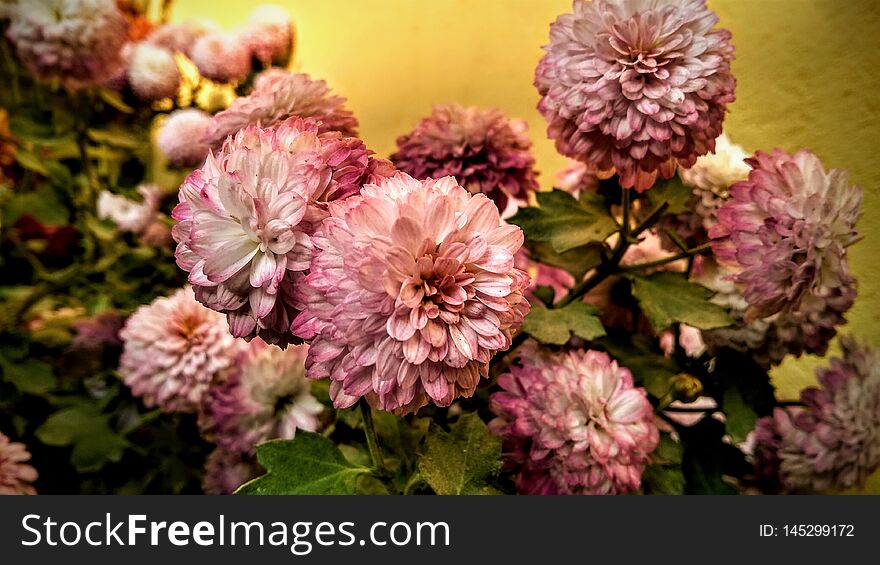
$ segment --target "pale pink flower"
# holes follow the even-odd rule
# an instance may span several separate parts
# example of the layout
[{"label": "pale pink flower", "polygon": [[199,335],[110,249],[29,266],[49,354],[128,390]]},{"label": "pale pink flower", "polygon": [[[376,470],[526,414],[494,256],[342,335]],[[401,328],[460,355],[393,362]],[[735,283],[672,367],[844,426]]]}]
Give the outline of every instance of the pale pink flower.
[{"label": "pale pink flower", "polygon": [[820,387],[810,387],[801,392],[802,407],[777,408],[773,415],[760,419],[755,432],[755,460],[758,479],[789,491],[821,491],[831,488],[863,487],[868,477],[880,467],[880,349],[860,345],[852,338],[842,337],[843,357],[831,359],[830,367],[816,370]]},{"label": "pale pink flower", "polygon": [[231,495],[243,484],[265,473],[264,469],[257,463],[254,457],[226,450],[221,447],[216,447],[206,459],[202,481],[202,490],[209,495]]},{"label": "pale pink flower", "polygon": [[118,312],[109,310],[102,313],[72,322],[75,330],[75,335],[71,343],[71,349],[99,349],[105,347],[115,347],[122,346],[123,342],[119,334],[127,318]]},{"label": "pale pink flower", "polygon": [[653,409],[643,388],[635,387],[630,370],[619,366],[605,352],[574,350],[556,353],[540,349],[530,342],[525,345],[520,357],[520,365],[512,365],[509,373],[502,374],[497,381],[502,390],[491,395],[491,406],[498,417],[490,423],[490,429],[503,438],[507,463],[518,472],[517,489],[523,494],[615,494],[631,492],[639,488],[643,471],[659,441],[659,433],[654,423]]},{"label": "pale pink flower", "polygon": [[292,50],[293,42],[293,26],[287,11],[282,7],[270,4],[257,6],[250,14],[243,34],[246,42],[253,56],[265,65],[278,64],[286,64]]},{"label": "pale pink flower", "polygon": [[221,83],[236,83],[245,79],[252,70],[251,53],[245,40],[240,34],[217,32],[209,32],[196,40],[189,52],[189,57],[196,66],[203,77]]},{"label": "pale pink flower", "polygon": [[347,136],[357,136],[357,120],[344,105],[345,98],[331,94],[330,89],[323,80],[314,80],[306,74],[291,73],[277,69],[270,69],[257,76],[254,90],[247,96],[238,98],[227,108],[214,116],[212,126],[202,141],[216,148],[229,136],[249,125],[258,123],[263,127],[273,126],[291,117],[312,118],[318,121],[320,132],[337,131]]},{"label": "pale pink flower", "polygon": [[729,198],[729,188],[737,182],[745,180],[748,176],[750,168],[746,161],[748,155],[742,147],[732,143],[726,135],[722,134],[716,140],[714,151],[698,158],[695,165],[688,169],[680,169],[679,174],[683,182],[693,188],[694,197],[693,208],[691,212],[693,228],[708,231],[717,221],[717,211]]},{"label": "pale pink flower", "polygon": [[203,167],[189,175],[178,191],[180,202],[172,216],[180,222],[172,231],[177,244],[177,264],[188,272],[199,302],[228,315],[233,336],[249,338],[259,335],[268,342],[286,345],[291,337],[290,324],[296,313],[292,300],[292,288],[309,267],[312,245],[310,235],[327,214],[327,203],[357,193],[369,166],[366,146],[356,138],[345,138],[336,132],[320,134],[317,122],[296,118],[268,130],[252,124],[227,140],[220,151],[209,155]]},{"label": "pale pink flower", "polygon": [[146,42],[166,48],[174,52],[178,52],[188,56],[198,39],[210,33],[219,33],[219,28],[211,22],[189,20],[181,23],[168,23],[157,26],[145,39]]},{"label": "pale pink flower", "polygon": [[451,177],[420,182],[402,172],[377,185],[365,185],[359,195],[331,205],[330,214],[312,239],[316,249],[309,274],[297,289],[304,311],[293,321],[293,333],[311,342],[306,364],[309,378],[331,378],[330,394],[337,408],[349,407],[363,396],[375,407],[401,414],[412,412],[430,402],[447,407],[457,398],[472,396],[494,352],[510,347],[511,338],[529,309],[522,292],[528,287],[528,275],[514,267],[514,256],[524,242],[520,228],[503,223],[494,204],[484,194],[471,195]]},{"label": "pale pink flower", "polygon": [[569,160],[568,166],[556,174],[557,180],[555,187],[571,194],[577,199],[582,193],[593,193],[598,189],[600,181],[602,177],[597,171],[587,164],[579,161]]},{"label": "pale pink flower", "polygon": [[291,346],[284,350],[266,344],[260,340],[253,340],[242,351],[230,372],[207,393],[199,421],[206,436],[222,447],[231,451],[253,455],[256,445],[270,439],[292,439],[297,430],[316,431],[319,426],[318,416],[324,408],[310,393],[310,382],[306,380],[304,363],[309,346]]},{"label": "pale pink flower", "polygon": [[127,23],[114,0],[21,0],[13,7],[7,37],[16,48],[20,61],[37,77],[46,81],[58,80],[67,88],[73,90],[100,84],[117,75],[123,67],[122,49],[127,39]]},{"label": "pale pink flower", "polygon": [[454,176],[460,184],[473,194],[484,193],[495,202],[499,210],[505,211],[510,200],[519,205],[527,203],[529,194],[538,189],[534,158],[531,152],[532,143],[526,134],[527,123],[520,119],[509,119],[501,110],[448,104],[435,106],[431,115],[421,120],[411,132],[397,139],[398,151],[390,157],[397,168],[418,179]]},{"label": "pale pink flower", "polygon": [[197,108],[186,108],[173,111],[162,124],[157,137],[157,145],[164,156],[173,164],[177,166],[196,166],[202,164],[211,148],[202,140],[210,129],[212,123],[210,115]]},{"label": "pale pink flower", "polygon": [[0,432],[0,495],[35,495],[36,491],[31,484],[38,478],[38,473],[31,465],[27,464],[31,457],[24,444],[13,442],[4,434]]},{"label": "pale pink flower", "polygon": [[156,218],[163,196],[158,186],[151,184],[142,184],[136,189],[142,198],[141,203],[105,190],[99,194],[96,205],[97,216],[102,219],[108,219],[115,223],[119,230],[136,234],[142,233]]},{"label": "pale pink flower", "polygon": [[574,0],[573,13],[563,14],[551,25],[550,42],[536,70],[535,83],[542,97],[538,107],[549,123],[548,133],[562,154],[588,163],[599,171],[617,170],[621,186],[642,191],[653,185],[658,175],[670,179],[678,164],[688,168],[701,155],[713,150],[715,138],[720,134],[727,104],[733,101],[735,81],[729,69],[733,54],[729,31],[712,28],[719,18],[705,6],[705,0]]},{"label": "pale pink flower", "polygon": [[167,412],[192,412],[198,409],[205,393],[221,372],[230,367],[240,348],[240,344],[231,336],[224,317],[196,302],[192,289],[188,287],[176,291],[168,297],[157,298],[151,304],[140,306],[127,321],[120,334],[124,343],[124,350],[120,360],[119,373],[135,395],[142,397],[147,406],[158,406]]},{"label": "pale pink flower", "polygon": [[134,46],[127,72],[128,83],[135,94],[143,100],[153,101],[175,96],[181,83],[181,75],[171,50],[146,42],[141,42]]}]

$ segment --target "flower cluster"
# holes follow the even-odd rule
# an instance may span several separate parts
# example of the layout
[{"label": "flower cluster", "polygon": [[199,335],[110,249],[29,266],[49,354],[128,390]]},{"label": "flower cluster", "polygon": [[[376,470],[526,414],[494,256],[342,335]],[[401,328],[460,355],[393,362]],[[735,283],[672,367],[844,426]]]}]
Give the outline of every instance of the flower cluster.
[{"label": "flower cluster", "polygon": [[830,367],[816,370],[821,387],[809,387],[800,393],[804,407],[776,408],[774,415],[760,419],[754,434],[756,477],[766,487],[798,492],[813,492],[836,488],[841,489],[863,486],[868,476],[880,467],[880,349],[867,347],[848,337],[840,339],[844,357],[832,359]]},{"label": "flower cluster", "polygon": [[16,48],[19,58],[36,77],[46,81],[58,81],[68,89],[74,90],[99,84],[115,75],[123,66],[122,49],[127,37],[127,23],[114,0],[41,0],[37,1],[19,1],[12,7],[7,37]]},{"label": "flower cluster", "polygon": [[252,457],[229,451],[218,446],[210,454],[205,463],[202,481],[202,488],[205,494],[214,495],[228,495],[233,493],[242,485],[248,481],[262,474],[264,471],[260,465],[254,461]]},{"label": "flower cluster", "polygon": [[31,457],[24,444],[12,442],[5,434],[0,433],[0,495],[32,495],[37,493],[31,484],[38,478],[37,472],[31,465],[27,464]]},{"label": "flower cluster", "polygon": [[534,158],[530,152],[532,144],[526,134],[527,125],[524,120],[508,118],[499,110],[449,104],[435,106],[431,115],[419,122],[413,131],[397,139],[398,151],[390,157],[397,168],[418,179],[454,176],[460,184],[473,194],[483,193],[493,200],[501,211],[506,210],[509,198],[518,204],[527,203],[529,193],[538,189]]},{"label": "flower cluster", "polygon": [[349,407],[363,396],[375,407],[401,414],[412,412],[430,402],[447,407],[459,396],[471,397],[494,352],[510,346],[512,332],[518,328],[529,306],[522,294],[529,282],[526,274],[514,267],[514,256],[524,242],[520,228],[503,223],[493,202],[481,194],[471,195],[451,177],[420,182],[401,172],[377,185],[364,185],[361,194],[331,205],[329,215],[311,241],[316,248],[309,274],[297,290],[304,309],[291,326],[295,334],[311,342],[307,360],[308,378],[331,378],[330,394],[337,408]]},{"label": "flower cluster", "polygon": [[344,106],[345,98],[332,94],[326,82],[312,79],[308,74],[290,73],[280,69],[269,69],[256,78],[254,90],[247,96],[237,98],[230,107],[214,116],[210,128],[200,141],[216,148],[229,137],[249,125],[258,124],[265,128],[278,124],[292,117],[312,118],[318,123],[320,132],[336,131],[346,136],[355,136],[358,123],[353,114]]},{"label": "flower cluster", "polygon": [[305,378],[305,361],[308,345],[292,346],[284,350],[266,344],[259,340],[254,340],[240,352],[231,371],[207,393],[200,418],[205,435],[226,450],[252,456],[256,445],[266,440],[278,438],[287,439],[294,437],[296,430],[317,431],[319,424],[317,416],[322,410],[321,404],[311,395],[309,383]]},{"label": "flower cluster", "polygon": [[826,172],[815,155],[803,150],[791,156],[778,149],[771,154],[760,152],[747,161],[752,168],[747,179],[730,187],[730,200],[718,210],[718,222],[710,230],[715,255],[724,267],[732,271],[730,277],[740,288],[747,307],[742,317],[745,323],[777,316],[773,322],[783,343],[810,353],[823,353],[856,297],[855,279],[849,274],[845,250],[858,237],[855,228],[862,196],[862,190],[849,184],[844,172],[837,170]]},{"label": "flower cluster", "polygon": [[173,231],[178,265],[188,272],[198,300],[213,309],[227,314],[233,336],[250,338],[258,334],[269,342],[284,345],[288,342],[291,322],[296,312],[292,294],[297,281],[309,268],[312,246],[311,235],[326,215],[328,203],[356,193],[369,168],[367,149],[359,139],[343,137],[336,132],[320,134],[316,121],[295,118],[272,128],[250,125],[226,141],[219,152],[210,154],[202,167],[189,175],[179,190],[180,202],[172,216],[179,221]]},{"label": "flower cluster", "polygon": [[653,422],[653,409],[644,390],[634,386],[630,370],[619,366],[603,352],[573,350],[555,354],[528,344],[520,356],[521,365],[512,365],[511,372],[500,375],[498,383],[503,390],[492,395],[492,407],[498,417],[490,423],[491,429],[503,438],[509,464],[518,471],[517,488],[523,494],[611,494],[631,492],[639,488],[644,467],[659,441],[659,432]]},{"label": "flower cluster", "polygon": [[230,367],[237,355],[240,346],[230,334],[228,326],[223,316],[197,303],[192,290],[188,287],[139,308],[127,321],[120,335],[124,343],[124,348],[120,361],[119,372],[134,394],[142,397],[148,406],[158,406],[168,412],[194,412],[200,407],[205,393],[221,372]]},{"label": "flower cluster", "polygon": [[735,81],[729,69],[733,54],[729,31],[712,28],[718,19],[705,5],[705,0],[621,0],[575,0],[572,13],[561,15],[551,27],[550,42],[536,70],[535,84],[542,97],[538,108],[549,122],[548,133],[562,154],[583,161],[601,171],[616,170],[621,185],[642,191],[652,186],[658,175],[670,179],[678,165],[691,167],[699,156],[713,150],[715,138],[720,134],[727,104],[733,101]]}]

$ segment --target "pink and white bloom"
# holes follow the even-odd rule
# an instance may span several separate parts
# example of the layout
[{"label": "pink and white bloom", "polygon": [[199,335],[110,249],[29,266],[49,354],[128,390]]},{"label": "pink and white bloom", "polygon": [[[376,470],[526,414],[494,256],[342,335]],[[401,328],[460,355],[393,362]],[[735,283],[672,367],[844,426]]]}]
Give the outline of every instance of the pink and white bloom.
[{"label": "pink and white bloom", "polygon": [[39,477],[37,471],[27,462],[31,459],[31,455],[24,444],[11,441],[6,435],[0,432],[0,495],[35,495],[36,491],[31,484]]},{"label": "pink and white bloom", "polygon": [[252,70],[251,53],[246,41],[240,34],[214,31],[197,38],[189,51],[189,57],[196,66],[203,77],[221,83],[236,83],[245,79]]},{"label": "pink and white bloom", "polygon": [[143,199],[140,203],[123,196],[114,194],[106,190],[99,194],[96,205],[97,216],[102,219],[109,219],[115,223],[119,230],[140,234],[156,219],[163,195],[158,186],[151,184],[138,185],[137,191]]},{"label": "pink and white bloom", "polygon": [[522,494],[622,494],[640,488],[642,472],[659,441],[659,432],[654,423],[653,409],[643,388],[635,387],[630,371],[620,366],[604,352],[575,350],[557,353],[540,349],[530,342],[524,346],[519,364],[511,365],[510,372],[500,375],[498,383],[502,390],[491,396],[491,407],[498,417],[490,423],[490,429],[503,438],[508,464],[518,471],[517,488]]},{"label": "pink and white bloom", "polygon": [[880,467],[880,349],[865,346],[848,337],[842,337],[843,357],[831,359],[830,367],[816,370],[820,386],[807,388],[800,394],[804,407],[777,408],[773,415],[760,419],[754,433],[756,476],[768,486],[796,492],[815,492],[835,488],[863,487],[868,477]]},{"label": "pink and white bloom", "polygon": [[[848,183],[846,173],[840,170],[825,171],[817,156],[804,149],[790,156],[778,148],[771,154],[760,152],[746,161],[752,168],[747,180],[734,184],[730,189],[731,199],[718,210],[718,221],[708,233],[713,240],[713,251],[722,265],[733,271],[732,278],[740,288],[749,307],[745,315],[746,321],[767,317],[779,313],[832,312],[839,324],[855,299],[855,281],[849,272],[846,256],[846,248],[858,238],[855,226],[860,214],[862,190]],[[833,330],[835,320],[828,320]]]},{"label": "pink and white bloom", "polygon": [[200,418],[200,424],[205,434],[223,448],[239,453],[253,455],[257,444],[272,439],[292,439],[297,430],[316,431],[319,426],[318,416],[324,408],[310,392],[310,383],[305,377],[305,362],[308,345],[292,346],[284,350],[266,344],[260,340],[253,340],[242,351],[230,372],[208,391]]},{"label": "pink and white bloom", "polygon": [[499,210],[506,211],[509,200],[520,205],[528,202],[529,194],[538,190],[534,158],[531,152],[532,143],[526,133],[528,124],[522,119],[511,119],[498,109],[448,104],[435,106],[430,116],[422,119],[411,132],[397,139],[398,151],[390,157],[397,168],[418,179],[454,176],[460,184],[473,194],[484,193],[495,202]]},{"label": "pink and white bloom", "polygon": [[161,126],[157,138],[157,144],[161,152],[174,166],[197,166],[203,163],[210,149],[208,145],[202,141],[211,127],[212,119],[210,115],[197,108],[185,108],[171,112]]},{"label": "pink and white bloom", "polygon": [[273,126],[292,117],[312,118],[318,123],[320,132],[337,131],[346,136],[356,136],[358,122],[352,113],[344,106],[346,99],[332,94],[325,81],[312,79],[308,74],[292,73],[278,69],[270,69],[257,76],[254,89],[248,96],[237,98],[230,106],[213,117],[212,126],[202,141],[216,148],[229,136],[249,125],[258,123],[265,127]]},{"label": "pink and white bloom", "polygon": [[458,398],[472,396],[494,352],[510,347],[511,338],[529,309],[523,294],[529,283],[528,275],[514,267],[514,256],[524,241],[520,228],[503,223],[494,204],[484,194],[472,195],[451,177],[420,182],[402,172],[375,185],[364,185],[360,195],[330,205],[330,217],[324,221],[312,240],[315,249],[310,273],[296,290],[303,312],[293,321],[292,332],[311,343],[306,364],[309,379],[331,378],[330,395],[338,409],[350,406],[363,396],[373,407],[401,414],[413,412],[430,402],[446,407]]},{"label": "pink and white bloom", "polygon": [[181,82],[181,75],[171,50],[146,42],[141,42],[133,47],[127,73],[128,83],[135,94],[144,101],[154,101],[176,96]]},{"label": "pink and white bloom", "polygon": [[209,154],[204,165],[188,176],[179,191],[180,204],[174,210],[173,217],[180,222],[173,228],[178,265],[188,272],[198,300],[212,309],[227,314],[233,336],[249,338],[259,335],[266,341],[284,346],[290,341],[290,324],[297,312],[292,300],[293,288],[309,268],[312,248],[311,235],[327,214],[328,203],[357,193],[369,166],[366,146],[360,140],[335,133],[320,134],[318,124],[311,120],[292,119],[274,128],[248,126],[226,142],[220,151]]},{"label": "pink and white bloom", "polygon": [[231,336],[224,317],[196,302],[192,289],[187,287],[138,308],[127,321],[120,334],[125,346],[120,360],[119,373],[135,395],[142,397],[147,406],[157,406],[168,412],[194,412],[200,407],[204,394],[223,371],[230,367],[242,345]]},{"label": "pink and white bloom", "polygon": [[734,100],[735,81],[729,68],[733,55],[729,31],[713,28],[719,18],[706,7],[705,0],[574,0],[573,13],[563,14],[551,25],[549,45],[536,70],[535,84],[542,97],[538,109],[549,122],[548,132],[561,154],[586,162],[599,171],[617,170],[621,186],[642,191],[653,185],[657,177],[670,178],[678,166],[691,167],[699,156],[713,150],[715,138],[720,134],[727,105]]},{"label": "pink and white bloom", "polygon": [[250,14],[243,33],[244,38],[253,56],[265,65],[277,64],[286,65],[292,51],[294,35],[293,25],[287,11],[278,5],[270,4],[265,4],[256,7]]},{"label": "pink and white bloom", "polygon": [[168,23],[162,24],[155,28],[143,41],[189,56],[197,40],[211,33],[220,33],[219,29],[213,22],[192,20],[179,23]]},{"label": "pink and white bloom", "polygon": [[99,84],[116,76],[124,66],[122,50],[127,38],[127,26],[125,18],[113,0],[47,0],[31,1],[23,0],[16,3],[11,10],[11,19],[7,32],[7,37],[15,47],[20,61],[37,77],[46,81],[58,80],[66,88],[74,90]]},{"label": "pink and white bloom", "polygon": [[693,227],[707,231],[717,222],[717,211],[729,198],[729,189],[733,184],[745,180],[748,176],[750,168],[746,161],[748,155],[742,147],[732,143],[726,134],[722,134],[716,139],[714,151],[699,157],[692,168],[679,170],[680,177],[686,185],[693,187],[694,205],[691,214]]}]

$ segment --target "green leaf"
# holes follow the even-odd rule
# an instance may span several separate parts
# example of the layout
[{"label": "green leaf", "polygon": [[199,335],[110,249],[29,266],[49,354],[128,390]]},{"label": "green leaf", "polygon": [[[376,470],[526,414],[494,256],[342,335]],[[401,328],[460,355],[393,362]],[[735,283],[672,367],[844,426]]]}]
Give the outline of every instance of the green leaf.
[{"label": "green leaf", "polygon": [[723,400],[723,408],[726,418],[726,427],[727,431],[731,436],[733,443],[741,443],[755,427],[758,418],[754,409],[746,403],[739,390],[733,388],[728,390],[724,393]]},{"label": "green leaf", "polygon": [[123,437],[111,428],[108,415],[95,412],[94,407],[79,405],[63,409],[51,415],[35,432],[38,439],[46,445],[62,447],[72,445],[71,463],[81,472],[91,472],[99,470],[108,462],[119,462],[129,444]]},{"label": "green leaf", "polygon": [[684,184],[678,174],[667,180],[661,180],[654,184],[647,193],[648,199],[650,204],[650,208],[655,208],[665,202],[669,203],[665,214],[680,214],[690,211],[693,198],[693,188]]},{"label": "green leaf", "polygon": [[293,440],[273,440],[257,446],[257,457],[260,464],[267,470],[266,474],[242,485],[235,494],[256,495],[307,494],[356,494],[359,477],[372,472],[368,468],[350,463],[330,440],[317,433],[298,431]]},{"label": "green leaf", "polygon": [[40,396],[50,392],[55,386],[55,378],[50,365],[41,361],[31,358],[15,361],[0,356],[0,365],[4,380],[14,385],[20,392],[33,395]]},{"label": "green leaf", "polygon": [[450,433],[446,433],[440,426],[432,422],[427,435],[425,449],[419,460],[419,470],[422,476],[438,495],[448,495],[495,494],[499,491],[490,485],[496,479],[501,467],[501,439],[490,434],[486,426],[475,413],[463,414],[450,428]]},{"label": "green leaf", "polygon": [[134,113],[134,109],[125,103],[120,93],[104,88],[99,88],[98,93],[101,99],[110,106],[123,113],[130,114]]},{"label": "green leaf", "polygon": [[659,495],[681,495],[685,493],[685,487],[686,483],[683,471],[680,466],[647,465],[643,473],[642,481],[646,494]]},{"label": "green leaf", "polygon": [[586,340],[592,340],[605,335],[605,330],[597,315],[597,310],[592,306],[579,301],[575,301],[561,308],[555,309],[550,309],[537,306],[533,307],[525,319],[523,325],[523,330],[541,343],[560,345],[567,343],[572,333],[576,336]]},{"label": "green leaf", "polygon": [[526,241],[530,257],[534,260],[549,266],[561,268],[572,274],[576,280],[582,279],[586,272],[598,266],[602,262],[606,248],[604,244],[595,242],[580,246],[561,253],[556,252],[550,243],[534,241]]},{"label": "green leaf", "polygon": [[550,243],[555,252],[562,253],[593,242],[601,242],[618,229],[617,223],[608,211],[597,202],[585,199],[578,201],[569,193],[557,189],[550,192],[537,192],[537,199],[540,207],[523,208],[509,221],[523,228],[527,239]]},{"label": "green leaf", "polygon": [[11,225],[20,218],[23,214],[27,213],[43,224],[56,226],[68,224],[69,210],[61,203],[52,187],[43,184],[36,192],[16,193],[2,208],[2,225]]},{"label": "green leaf", "polygon": [[129,131],[118,126],[117,128],[99,129],[88,129],[88,135],[93,141],[106,144],[115,147],[127,149],[142,149],[146,144],[145,140],[141,137],[134,135]]},{"label": "green leaf", "polygon": [[730,325],[733,321],[725,309],[708,301],[714,295],[711,290],[698,284],[687,281],[683,273],[659,272],[645,277],[633,276],[633,296],[638,300],[642,310],[652,325],[654,330],[658,332],[669,327],[675,322],[683,322],[700,329],[711,329]]},{"label": "green leaf", "polygon": [[632,337],[634,342],[628,342],[621,339],[603,339],[598,342],[620,365],[626,367],[632,372],[635,382],[646,389],[654,398],[661,398],[669,392],[671,379],[681,371],[672,360],[651,351],[649,344],[643,342],[636,337]]}]

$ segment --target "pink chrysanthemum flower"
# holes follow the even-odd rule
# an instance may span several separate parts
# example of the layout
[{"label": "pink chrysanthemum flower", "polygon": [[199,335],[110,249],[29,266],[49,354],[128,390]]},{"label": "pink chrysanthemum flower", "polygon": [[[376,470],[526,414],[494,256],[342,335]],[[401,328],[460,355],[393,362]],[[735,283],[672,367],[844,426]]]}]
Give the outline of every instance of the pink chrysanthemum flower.
[{"label": "pink chrysanthemum flower", "polygon": [[323,408],[310,392],[310,383],[305,377],[305,362],[308,346],[291,346],[284,350],[266,344],[260,340],[253,340],[241,353],[233,369],[223,380],[212,387],[206,397],[200,421],[205,434],[219,445],[231,451],[253,455],[257,444],[272,439],[292,439],[297,430],[316,431],[319,426],[318,416]]},{"label": "pink chrysanthemum flower", "polygon": [[296,313],[292,301],[292,290],[298,277],[308,270],[312,245],[310,235],[327,214],[327,203],[357,193],[369,163],[366,146],[359,139],[342,137],[336,132],[320,134],[317,122],[296,118],[268,130],[252,124],[228,140],[219,152],[209,155],[203,167],[193,172],[179,188],[180,203],[172,214],[180,222],[173,230],[178,265],[188,272],[199,301],[213,309],[228,314],[232,335],[248,338],[259,335],[266,341],[284,346],[290,339],[290,324]]},{"label": "pink chrysanthemum flower", "polygon": [[221,372],[231,365],[241,346],[231,335],[224,317],[196,302],[192,289],[187,287],[142,306],[129,318],[120,334],[125,345],[120,361],[119,372],[134,394],[143,397],[146,406],[158,406],[167,412],[192,412],[198,409],[205,393]]},{"label": "pink chrysanthemum flower", "polygon": [[784,490],[814,492],[834,488],[863,487],[867,478],[880,467],[880,349],[863,346],[845,336],[841,341],[844,357],[832,359],[830,367],[816,371],[821,387],[809,387],[800,393],[804,407],[777,408],[773,415],[760,419],[755,432],[755,460],[758,479],[771,482],[775,479]]},{"label": "pink chrysanthemum flower", "polygon": [[254,57],[267,66],[273,64],[285,65],[289,59],[293,44],[293,25],[286,10],[280,6],[268,4],[258,6],[250,14],[244,32],[244,36],[250,50]]},{"label": "pink chrysanthemum flower", "polygon": [[351,112],[344,107],[345,98],[331,94],[328,85],[322,80],[314,80],[306,74],[291,73],[277,69],[269,69],[256,78],[254,90],[247,96],[238,98],[227,108],[214,116],[212,127],[202,140],[215,148],[229,136],[249,125],[258,123],[265,127],[273,126],[291,117],[312,118],[318,121],[320,132],[337,131],[346,136],[356,136],[358,122]]},{"label": "pink chrysanthemum flower", "polygon": [[523,494],[616,494],[630,492],[639,488],[643,470],[659,441],[659,433],[653,421],[653,410],[644,389],[634,386],[631,373],[603,352],[574,350],[558,353],[541,350],[529,342],[521,354],[521,366],[512,364],[510,373],[501,374],[498,383],[503,390],[492,395],[491,404],[498,417],[490,423],[490,430],[503,437],[509,465],[518,469],[517,488]]},{"label": "pink chrysanthemum flower", "polygon": [[569,160],[568,166],[556,174],[557,180],[555,187],[571,194],[577,199],[582,193],[593,193],[598,189],[601,178],[599,174],[590,166],[585,163],[573,160]]},{"label": "pink chrysanthemum flower", "polygon": [[209,22],[195,21],[190,20],[180,23],[168,23],[157,26],[143,41],[189,56],[197,40],[206,35],[219,32],[218,28]]},{"label": "pink chrysanthemum flower", "polygon": [[71,349],[99,349],[105,347],[117,347],[123,344],[120,334],[126,319],[121,313],[110,310],[73,322],[75,333],[71,343]]},{"label": "pink chrysanthemum flower", "polygon": [[814,153],[803,150],[791,156],[778,149],[771,154],[759,152],[747,161],[752,168],[748,180],[734,184],[730,189],[731,199],[718,210],[718,221],[708,233],[713,239],[713,251],[721,263],[735,272],[733,279],[740,287],[749,306],[745,316],[747,321],[770,316],[779,312],[831,312],[841,319],[855,299],[855,282],[847,269],[846,248],[858,238],[855,226],[860,213],[862,190],[848,183],[846,173],[839,170],[826,171]]},{"label": "pink chrysanthemum flower", "polygon": [[398,151],[390,157],[397,168],[418,179],[454,176],[460,184],[473,194],[483,193],[493,200],[502,212],[506,210],[509,198],[518,204],[527,203],[529,193],[539,189],[534,167],[535,161],[531,153],[532,143],[526,134],[527,126],[525,120],[508,118],[498,109],[486,109],[449,104],[435,106],[431,115],[420,121],[413,131],[397,139]]},{"label": "pink chrysanthemum flower", "polygon": [[529,284],[528,275],[514,267],[514,256],[524,242],[520,228],[503,223],[493,202],[483,195],[471,195],[451,177],[420,182],[402,172],[378,184],[364,186],[359,196],[331,205],[330,214],[312,239],[316,249],[309,274],[297,290],[304,307],[292,326],[293,333],[312,342],[306,364],[309,378],[331,378],[330,394],[337,408],[349,407],[364,396],[372,406],[399,414],[412,412],[430,402],[447,407],[460,396],[471,397],[494,352],[510,347],[512,333],[518,328],[529,306],[522,294]]},{"label": "pink chrysanthemum flower", "polygon": [[246,40],[239,34],[216,32],[207,33],[196,40],[189,51],[189,56],[202,76],[213,81],[224,83],[235,83],[244,80],[252,70],[251,53]]},{"label": "pink chrysanthemum flower", "polygon": [[202,490],[209,495],[231,495],[243,484],[263,474],[264,470],[252,457],[229,451],[217,446],[206,459],[202,483]]},{"label": "pink chrysanthemum flower", "polygon": [[716,140],[714,152],[701,156],[693,167],[679,171],[682,181],[687,185],[693,187],[694,200],[693,209],[691,214],[693,227],[707,231],[717,222],[717,211],[729,198],[729,189],[734,183],[747,179],[750,169],[746,161],[748,156],[743,148],[731,142],[726,135],[722,134]]},{"label": "pink chrysanthemum flower", "polygon": [[73,90],[99,84],[116,75],[123,66],[122,50],[127,38],[127,22],[113,0],[42,0],[38,1],[19,1],[13,8],[7,36],[16,48],[20,61],[37,77],[45,81],[58,80],[67,88]]},{"label": "pink chrysanthemum flower", "polygon": [[128,66],[127,76],[128,82],[133,92],[141,99],[147,101],[153,101],[175,96],[181,83],[181,75],[171,50],[146,42],[141,42],[134,46]]},{"label": "pink chrysanthemum flower", "polygon": [[162,125],[157,137],[157,144],[160,150],[171,163],[177,166],[196,166],[202,164],[211,148],[202,140],[211,127],[212,119],[210,115],[197,108],[185,108],[172,112]]},{"label": "pink chrysanthemum flower", "polygon": [[108,219],[115,223],[119,230],[139,234],[143,232],[156,218],[163,196],[160,188],[153,184],[142,184],[137,189],[143,200],[139,202],[107,191],[102,191],[97,198],[96,209],[98,217],[102,219]]},{"label": "pink chrysanthemum flower", "polygon": [[675,173],[676,163],[689,168],[699,155],[712,151],[715,138],[720,134],[727,104],[734,100],[735,81],[729,69],[733,54],[729,31],[712,28],[719,18],[705,6],[705,0],[574,0],[573,12],[559,17],[551,27],[549,44],[536,70],[535,83],[542,97],[538,109],[549,122],[548,133],[562,154],[583,161],[601,171],[616,170],[621,186],[642,191],[653,185],[658,175],[668,179]]},{"label": "pink chrysanthemum flower", "polygon": [[13,442],[4,434],[0,432],[0,495],[35,495],[36,491],[31,484],[38,478],[38,473],[31,465],[27,464],[31,457],[24,444]]}]

